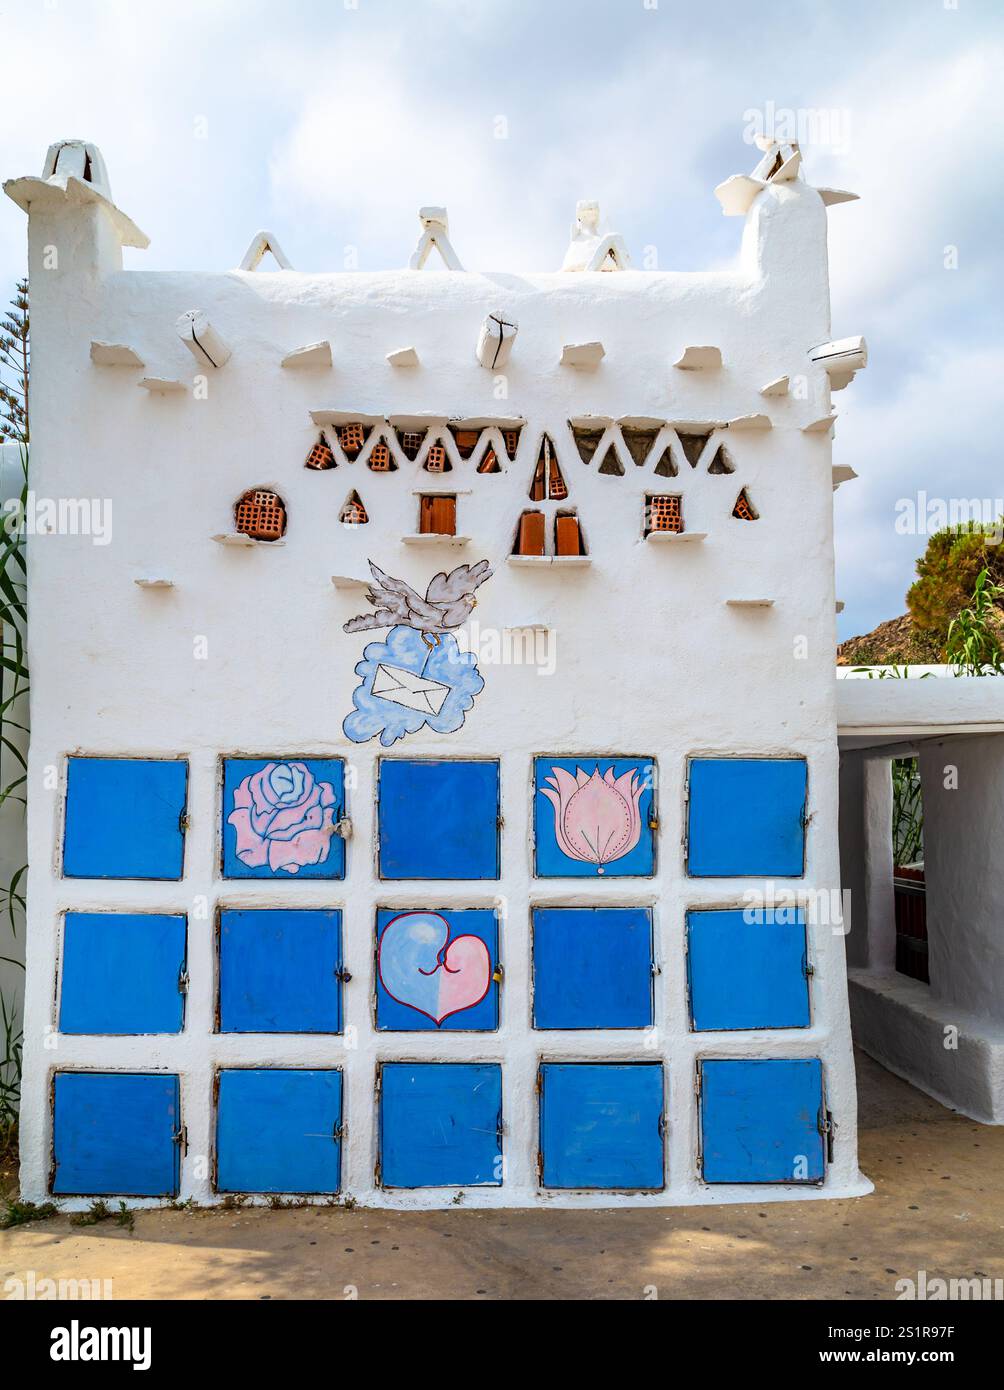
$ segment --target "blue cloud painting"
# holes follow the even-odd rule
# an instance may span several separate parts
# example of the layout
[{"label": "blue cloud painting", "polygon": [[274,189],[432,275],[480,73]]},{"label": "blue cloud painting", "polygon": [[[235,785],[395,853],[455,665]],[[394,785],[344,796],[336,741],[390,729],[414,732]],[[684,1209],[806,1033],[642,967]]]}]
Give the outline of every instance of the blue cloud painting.
[{"label": "blue cloud painting", "polygon": [[427,726],[438,733],[452,733],[462,727],[466,714],[485,685],[472,654],[461,652],[454,636],[442,634],[434,646],[419,630],[399,625],[390,631],[386,642],[369,643],[355,671],[362,681],[353,693],[354,710],[343,721],[343,732],[351,741],[363,744],[379,734],[382,746],[389,747],[402,738]]}]

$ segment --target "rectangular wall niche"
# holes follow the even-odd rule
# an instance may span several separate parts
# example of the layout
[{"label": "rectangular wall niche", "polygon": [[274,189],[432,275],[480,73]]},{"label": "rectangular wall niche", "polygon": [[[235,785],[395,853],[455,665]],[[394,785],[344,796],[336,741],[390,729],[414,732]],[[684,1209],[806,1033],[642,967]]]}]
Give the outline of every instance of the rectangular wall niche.
[{"label": "rectangular wall niche", "polygon": [[340,1186],[342,1127],[342,1073],[338,1070],[272,1069],[231,1069],[218,1073],[216,1129],[216,1190],[220,1192],[272,1193],[303,1195],[334,1193]]},{"label": "rectangular wall niche", "polygon": [[688,874],[697,877],[800,877],[804,871],[807,777],[807,764],[804,758],[693,758],[689,764]]},{"label": "rectangular wall niche", "polygon": [[116,1072],[57,1072],[53,1079],[53,1163],[52,1192],[57,1195],[158,1197],[173,1196],[178,1193],[180,1158],[180,1102],[179,1079],[176,1075]]},{"label": "rectangular wall niche", "polygon": [[538,877],[607,877],[652,876],[655,867],[654,812],[655,765],[650,758],[607,755],[574,758],[538,756],[535,760],[534,785],[534,836],[535,872]]},{"label": "rectangular wall niche", "polygon": [[182,1032],[186,987],[186,916],[149,913],[66,913],[64,920],[59,999],[59,1026],[61,1033],[114,1035],[176,1033]]},{"label": "rectangular wall niche", "polygon": [[456,535],[456,518],[457,500],[455,495],[431,494],[420,497],[419,520],[419,533],[452,536]]},{"label": "rectangular wall niche", "polygon": [[250,878],[273,879],[342,879],[345,872],[345,841],[335,830],[345,815],[344,763],[342,759],[261,758],[224,758],[221,838],[223,876],[229,879]]},{"label": "rectangular wall niche", "polygon": [[567,908],[536,908],[533,912],[533,1024],[536,1029],[638,1029],[652,1026],[654,969],[652,915],[648,908],[571,907]]},{"label": "rectangular wall niche", "polygon": [[500,799],[499,762],[491,760],[384,759],[380,760],[378,778],[378,848],[380,876],[385,879],[450,880],[499,878]]},{"label": "rectangular wall niche", "polygon": [[178,880],[182,876],[188,764],[183,760],[69,757],[67,767],[63,852],[63,876],[77,878]]},{"label": "rectangular wall niche", "polygon": [[398,1188],[500,1186],[502,1182],[502,1067],[492,1064],[434,1063],[383,1063],[379,1075],[379,1179],[384,1187]]},{"label": "rectangular wall niche", "polygon": [[499,923],[496,909],[379,909],[377,915],[376,1024],[379,1031],[416,1032],[496,1031],[498,1027]]},{"label": "rectangular wall niche", "polygon": [[664,1101],[664,1077],[661,1063],[544,1063],[540,1067],[540,1125],[541,1183],[544,1188],[658,1190],[665,1185],[663,1123]]},{"label": "rectangular wall niche", "polygon": [[704,1060],[700,1062],[701,1146],[704,1180],[709,1183],[817,1183],[823,1180],[825,1168],[824,1130],[826,1119],[821,1060],[809,1059]]},{"label": "rectangular wall niche", "polygon": [[806,1028],[810,1025],[808,964],[804,913],[795,907],[775,909],[698,910],[687,913],[687,961],[691,1024],[694,1031],[782,1028]]},{"label": "rectangular wall niche", "polygon": [[218,987],[217,1028],[221,1033],[340,1033],[342,1029],[342,915],[339,910],[283,909],[222,909],[218,925]]}]

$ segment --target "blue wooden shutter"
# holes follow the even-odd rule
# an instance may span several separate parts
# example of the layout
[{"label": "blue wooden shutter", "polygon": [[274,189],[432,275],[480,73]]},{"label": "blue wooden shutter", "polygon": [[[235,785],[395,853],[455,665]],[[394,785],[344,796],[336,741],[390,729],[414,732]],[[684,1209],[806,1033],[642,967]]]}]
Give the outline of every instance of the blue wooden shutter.
[{"label": "blue wooden shutter", "polygon": [[58,1072],[53,1079],[53,1194],[61,1195],[114,1196],[170,1196],[177,1195],[180,1165],[179,1080],[176,1075],[120,1073]]},{"label": "blue wooden shutter", "polygon": [[804,825],[808,766],[803,758],[771,759],[694,759],[689,763],[688,873],[700,877],[798,877],[804,873]]},{"label": "blue wooden shutter", "polygon": [[802,909],[693,911],[687,914],[688,948],[688,976],[692,1026],[695,1031],[770,1028],[805,1028],[810,1022],[805,923]]},{"label": "blue wooden shutter", "polygon": [[540,1124],[541,1182],[545,1188],[584,1189],[661,1189],[665,1186],[663,1125],[664,1083],[662,1063],[542,1063],[540,1070]]},{"label": "blue wooden shutter", "polygon": [[703,1177],[708,1183],[820,1183],[824,1176],[825,1149],[823,1128],[826,1120],[820,1059],[705,1060],[700,1064]]},{"label": "blue wooden shutter", "polygon": [[383,879],[497,879],[499,875],[499,765],[497,761],[454,761],[381,759],[379,767],[378,802],[379,870]]},{"label": "blue wooden shutter", "polygon": [[[225,758],[221,838],[224,879],[268,879],[284,881],[312,879],[341,880],[345,875],[345,840],[331,830],[346,814],[343,759]],[[245,804],[250,799],[253,816]]]},{"label": "blue wooden shutter", "polygon": [[[534,761],[534,853],[536,877],[650,877],[655,871],[654,787],[656,766],[649,757],[626,758],[610,755],[601,757],[537,757]],[[633,772],[635,795],[631,794],[629,781],[624,788],[611,790],[600,837],[605,843],[597,844],[598,828],[588,822],[595,808],[578,816],[574,793],[564,801],[559,798],[563,788],[569,791],[574,780],[598,778],[605,781],[610,773],[615,780]],[[566,822],[576,830],[573,848],[587,846],[585,859],[569,855],[557,828]],[[619,851],[621,823],[626,831],[631,815],[636,815],[637,839],[632,848]],[[559,794],[558,807],[543,791]],[[558,769],[568,778],[556,775]],[[625,844],[635,837],[627,835]]]},{"label": "blue wooden shutter", "polygon": [[[377,946],[376,1004],[377,1028],[382,1031],[492,1031],[498,1029],[498,981],[495,977],[499,961],[498,915],[495,909],[446,909],[438,911],[380,909],[377,914]],[[452,945],[460,940],[462,948],[471,944],[482,956],[485,968],[483,974],[467,951],[460,967]],[[484,993],[478,998],[482,981],[487,980]],[[475,942],[461,942],[462,938],[477,938]],[[472,986],[465,989],[465,975]],[[484,952],[475,943],[483,942]]]},{"label": "blue wooden shutter", "polygon": [[342,913],[337,910],[221,910],[219,930],[219,1031],[226,1033],[340,1033],[342,1028],[342,946],[341,941]]},{"label": "blue wooden shutter", "polygon": [[217,1106],[216,1190],[223,1192],[307,1194],[336,1192],[340,1187],[342,1102],[342,1076],[339,1070],[233,1069],[219,1072]]},{"label": "blue wooden shutter", "polygon": [[65,915],[61,967],[59,1028],[67,1034],[144,1034],[181,1032],[183,1026],[186,952],[186,918],[182,915],[69,912]]},{"label": "blue wooden shutter", "polygon": [[68,764],[62,874],[66,877],[177,880],[182,874],[188,763],[178,760],[70,757]]},{"label": "blue wooden shutter", "polygon": [[650,1027],[653,1020],[653,948],[651,911],[643,908],[536,908],[533,913],[533,995],[534,1027],[538,1029],[617,1029]]},{"label": "blue wooden shutter", "polygon": [[428,1063],[384,1063],[381,1069],[380,1114],[380,1181],[384,1187],[400,1188],[496,1186],[501,1184],[501,1139],[502,1117],[501,1068],[494,1064]]}]

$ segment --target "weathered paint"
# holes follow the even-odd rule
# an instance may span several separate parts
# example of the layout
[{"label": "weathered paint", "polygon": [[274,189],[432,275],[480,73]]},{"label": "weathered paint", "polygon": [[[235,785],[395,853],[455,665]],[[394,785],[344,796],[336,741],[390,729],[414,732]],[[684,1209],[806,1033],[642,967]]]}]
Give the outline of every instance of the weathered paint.
[{"label": "weathered paint", "polygon": [[544,1063],[540,1070],[540,1127],[541,1183],[546,1188],[597,1189],[659,1189],[665,1185],[663,1132],[664,1074],[660,1063],[599,1064],[591,1063]]},{"label": "weathered paint", "polygon": [[223,909],[219,919],[219,1031],[223,1033],[340,1033],[342,1029],[342,913],[338,910],[278,909]]},{"label": "weathered paint", "polygon": [[701,877],[799,877],[803,874],[807,783],[807,766],[804,759],[762,758],[694,758],[689,765],[688,873]]},{"label": "weathered paint", "polygon": [[502,1074],[499,1065],[446,1063],[385,1063],[380,1071],[380,1182],[387,1188],[466,1187],[499,1186],[502,1180]]},{"label": "weathered paint", "polygon": [[53,1163],[51,1191],[58,1195],[117,1196],[169,1196],[177,1193],[179,1177],[179,1078],[171,1075],[85,1072],[57,1072],[53,1079]]},{"label": "weathered paint", "polygon": [[145,759],[73,757],[68,760],[62,871],[68,878],[181,879],[188,767],[184,761]]},{"label": "weathered paint", "polygon": [[224,1069],[218,1074],[216,1127],[216,1190],[222,1192],[309,1194],[336,1192],[340,1187],[342,1103],[342,1076],[339,1070],[275,1069]]},{"label": "weathered paint", "polygon": [[645,908],[568,908],[536,908],[533,912],[533,1022],[536,1029],[645,1029],[653,1023],[653,995],[654,973],[652,912]]},{"label": "weathered paint", "polygon": [[496,761],[464,761],[383,758],[380,762],[377,809],[380,877],[387,879],[496,880],[500,874],[499,846],[500,816],[499,765]]},{"label": "weathered paint", "polygon": [[183,1027],[187,923],[185,916],[148,913],[69,913],[64,916],[60,974],[59,1029],[66,1034],[136,1034],[179,1033]]},{"label": "weathered paint", "polygon": [[701,1089],[701,1132],[704,1180],[709,1183],[816,1183],[824,1179],[825,1143],[822,1127],[826,1120],[821,1062],[816,1058],[772,1059],[748,1060],[705,1059],[700,1063]]},{"label": "weathered paint", "polygon": [[757,909],[706,910],[690,912],[687,917],[688,981],[692,1025],[696,1031],[808,1027],[810,1022],[809,979],[804,911],[793,908]]}]

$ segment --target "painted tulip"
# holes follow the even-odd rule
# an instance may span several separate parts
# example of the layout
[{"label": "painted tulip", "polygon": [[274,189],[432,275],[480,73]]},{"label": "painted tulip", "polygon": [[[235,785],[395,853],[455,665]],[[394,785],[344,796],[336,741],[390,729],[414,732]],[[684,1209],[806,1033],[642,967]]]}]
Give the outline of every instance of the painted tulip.
[{"label": "painted tulip", "polygon": [[595,864],[599,873],[603,874],[605,865],[626,855],[638,844],[641,832],[640,801],[644,789],[635,767],[615,779],[612,767],[601,777],[597,767],[590,777],[582,768],[577,768],[575,776],[562,767],[553,766],[541,793],[551,802],[555,816],[555,834],[559,848],[569,858]]}]

